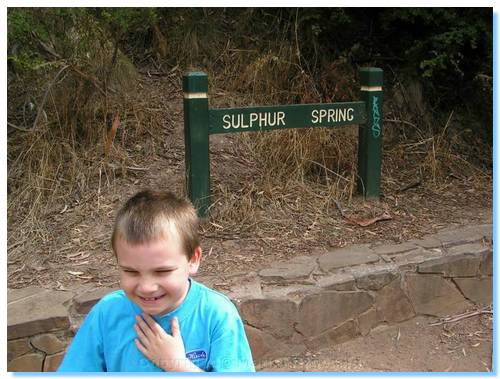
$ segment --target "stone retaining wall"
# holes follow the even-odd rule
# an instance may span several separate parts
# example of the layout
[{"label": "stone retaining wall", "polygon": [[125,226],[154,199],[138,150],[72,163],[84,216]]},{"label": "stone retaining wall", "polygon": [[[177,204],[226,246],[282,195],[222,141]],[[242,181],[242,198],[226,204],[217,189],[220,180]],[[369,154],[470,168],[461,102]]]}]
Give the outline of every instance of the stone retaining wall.
[{"label": "stone retaining wall", "polygon": [[[492,300],[492,224],[485,224],[440,232],[420,240],[414,240],[398,245],[360,245],[327,251],[318,251],[309,256],[299,256],[288,262],[276,264],[259,272],[225,278],[223,285],[216,276],[197,279],[226,293],[239,308],[256,362],[300,353],[306,350],[324,347],[367,334],[378,325],[398,323],[418,315],[444,316],[457,313],[477,304],[490,304]],[[81,286],[70,291],[55,291],[32,287],[19,290],[8,290],[8,371],[52,371],[57,368],[67,346],[86,313],[100,298],[113,289]]]}]

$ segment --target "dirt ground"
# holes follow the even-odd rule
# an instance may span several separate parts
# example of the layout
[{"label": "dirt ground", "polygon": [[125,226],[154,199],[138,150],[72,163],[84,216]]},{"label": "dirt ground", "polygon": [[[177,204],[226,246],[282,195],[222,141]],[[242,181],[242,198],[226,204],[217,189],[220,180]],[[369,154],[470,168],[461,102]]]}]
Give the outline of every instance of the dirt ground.
[{"label": "dirt ground", "polygon": [[330,348],[312,352],[307,352],[301,355],[265,362],[258,367],[258,371],[325,372],[469,372],[490,372],[492,368],[492,315],[482,314],[458,321],[435,326],[429,325],[438,321],[434,318],[418,317],[395,326],[374,329],[368,336],[358,338]]},{"label": "dirt ground", "polygon": [[[224,214],[222,207],[231,207],[240,212],[238,222],[224,217],[207,219],[202,226],[202,245],[204,253],[200,274],[215,277],[214,288],[224,290],[228,277],[261,269],[275,262],[355,243],[374,243],[401,242],[450,227],[491,222],[492,196],[491,178],[476,173],[467,165],[450,170],[445,180],[438,184],[417,180],[419,157],[414,155],[413,146],[384,149],[381,200],[372,202],[356,197],[333,203],[323,187],[266,189],[255,188],[254,184],[261,174],[260,168],[247,153],[241,154],[241,139],[237,135],[211,136],[211,167],[213,214]],[[183,193],[184,173],[182,98],[180,81],[169,78],[143,76],[141,89],[166,122],[160,134],[146,133],[131,146],[126,146],[131,156],[125,168],[112,158],[101,166],[90,181],[91,190],[63,199],[47,212],[42,220],[28,228],[14,211],[8,214],[8,288],[35,286],[61,290],[81,284],[112,287],[118,285],[118,276],[110,246],[110,238],[115,212],[127,198],[143,188],[165,189]],[[412,320],[398,327],[379,331],[369,336],[323,351],[286,361],[272,362],[266,370],[319,371],[420,371],[459,370],[484,371],[490,368],[491,322],[481,316],[455,324],[451,333],[440,327],[429,327],[424,319]],[[365,219],[388,213],[391,219],[364,227],[354,224],[341,215],[340,209],[349,217]],[[239,203],[244,194],[253,213],[247,219]],[[210,97],[211,106],[227,106],[217,93]],[[461,329],[463,325],[470,335],[464,335]],[[400,329],[400,338],[394,338]]]}]

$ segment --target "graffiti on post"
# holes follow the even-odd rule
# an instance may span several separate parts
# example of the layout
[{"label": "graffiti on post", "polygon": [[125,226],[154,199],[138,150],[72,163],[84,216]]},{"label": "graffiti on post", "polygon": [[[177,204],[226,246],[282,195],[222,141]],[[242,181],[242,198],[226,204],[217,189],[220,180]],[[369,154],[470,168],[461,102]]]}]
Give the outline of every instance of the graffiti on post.
[{"label": "graffiti on post", "polygon": [[372,97],[373,101],[372,105],[373,119],[372,130],[372,134],[374,138],[378,138],[379,137],[381,133],[380,120],[380,112],[379,108],[378,97],[376,96]]}]

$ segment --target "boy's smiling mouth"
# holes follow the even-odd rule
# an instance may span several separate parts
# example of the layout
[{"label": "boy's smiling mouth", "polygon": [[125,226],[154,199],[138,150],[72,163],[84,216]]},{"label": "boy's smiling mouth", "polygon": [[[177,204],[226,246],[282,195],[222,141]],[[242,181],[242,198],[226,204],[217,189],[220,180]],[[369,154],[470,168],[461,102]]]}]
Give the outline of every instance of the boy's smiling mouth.
[{"label": "boy's smiling mouth", "polygon": [[165,294],[155,297],[145,297],[138,295],[139,298],[144,302],[154,302],[165,297]]}]

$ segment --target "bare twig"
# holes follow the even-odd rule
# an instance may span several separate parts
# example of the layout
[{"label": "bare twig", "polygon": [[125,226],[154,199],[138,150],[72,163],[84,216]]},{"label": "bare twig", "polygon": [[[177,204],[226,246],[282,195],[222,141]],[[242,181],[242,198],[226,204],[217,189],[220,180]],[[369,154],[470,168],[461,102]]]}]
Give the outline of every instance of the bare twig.
[{"label": "bare twig", "polygon": [[454,316],[452,316],[444,318],[437,322],[430,324],[429,325],[429,326],[433,326],[445,324],[459,321],[468,318],[479,315],[486,314],[492,314],[491,306],[490,306],[477,310],[468,312]]},{"label": "bare twig", "polygon": [[30,132],[34,129],[30,128],[26,128],[20,127],[8,121],[7,122],[8,126],[9,126],[17,130],[25,132]]},{"label": "bare twig", "polygon": [[[84,73],[75,67],[74,66],[71,70],[81,76],[83,78],[91,82],[98,91],[104,96],[106,96],[106,91],[100,87],[98,83],[98,79],[94,77],[91,75]],[[106,89],[112,91],[110,92],[115,92],[115,91],[111,89]]]},{"label": "bare twig", "polygon": [[58,72],[49,84],[46,91],[45,92],[43,99],[38,109],[36,117],[33,123],[33,125],[31,129],[34,130],[42,113],[43,113],[43,109],[45,105],[47,98],[48,94],[50,91],[52,87],[57,80],[60,75],[68,68],[71,66],[69,65],[64,65]]},{"label": "bare twig", "polygon": [[383,122],[391,122],[405,124],[411,126],[415,128],[418,128],[417,125],[414,124],[410,122],[405,120],[391,119],[383,119]]},{"label": "bare twig", "polygon": [[345,217],[345,215],[344,211],[341,206],[338,200],[334,199],[333,200],[342,217]]},{"label": "bare twig", "polygon": [[455,110],[452,110],[449,116],[441,134],[439,137],[439,141],[440,140],[445,137],[444,136],[444,135],[450,124],[454,111]]},{"label": "bare twig", "polygon": [[318,162],[314,161],[311,160],[310,162],[316,165],[317,165],[322,168],[326,171],[333,174],[338,177],[348,182],[350,181],[350,180],[332,170],[331,170],[322,164]]},{"label": "bare twig", "polygon": [[20,266],[20,268],[15,270],[10,273],[9,272],[9,276],[8,274],[9,278],[15,274],[24,270],[26,266],[26,264],[23,264],[21,268]]},{"label": "bare twig", "polygon": [[42,50],[49,55],[54,58],[61,59],[61,56],[55,51],[54,46],[52,46],[47,43],[45,43],[35,31],[31,31],[31,35],[35,38]]},{"label": "bare twig", "polygon": [[434,137],[430,137],[415,143],[402,144],[401,146],[406,147],[413,148],[431,141],[435,138]]},{"label": "bare twig", "polygon": [[406,185],[399,189],[400,192],[403,192],[407,190],[418,186],[422,183],[421,179],[418,179],[418,180]]},{"label": "bare twig", "polygon": [[25,243],[27,239],[26,238],[24,239],[16,242],[10,246],[8,246],[7,251],[11,251],[16,247]]},{"label": "bare twig", "polygon": [[126,169],[133,171],[147,171],[150,169],[141,167],[126,166]]},{"label": "bare twig", "polygon": [[300,67],[301,65],[301,56],[298,38],[298,14],[299,8],[296,8],[295,21],[294,30],[295,34],[296,50],[296,55],[298,59],[299,65]]},{"label": "bare twig", "polygon": [[111,146],[113,143],[120,121],[119,113],[117,112],[115,115],[110,131],[108,133],[107,140],[105,145],[104,154],[104,159],[106,160],[109,154]]}]

